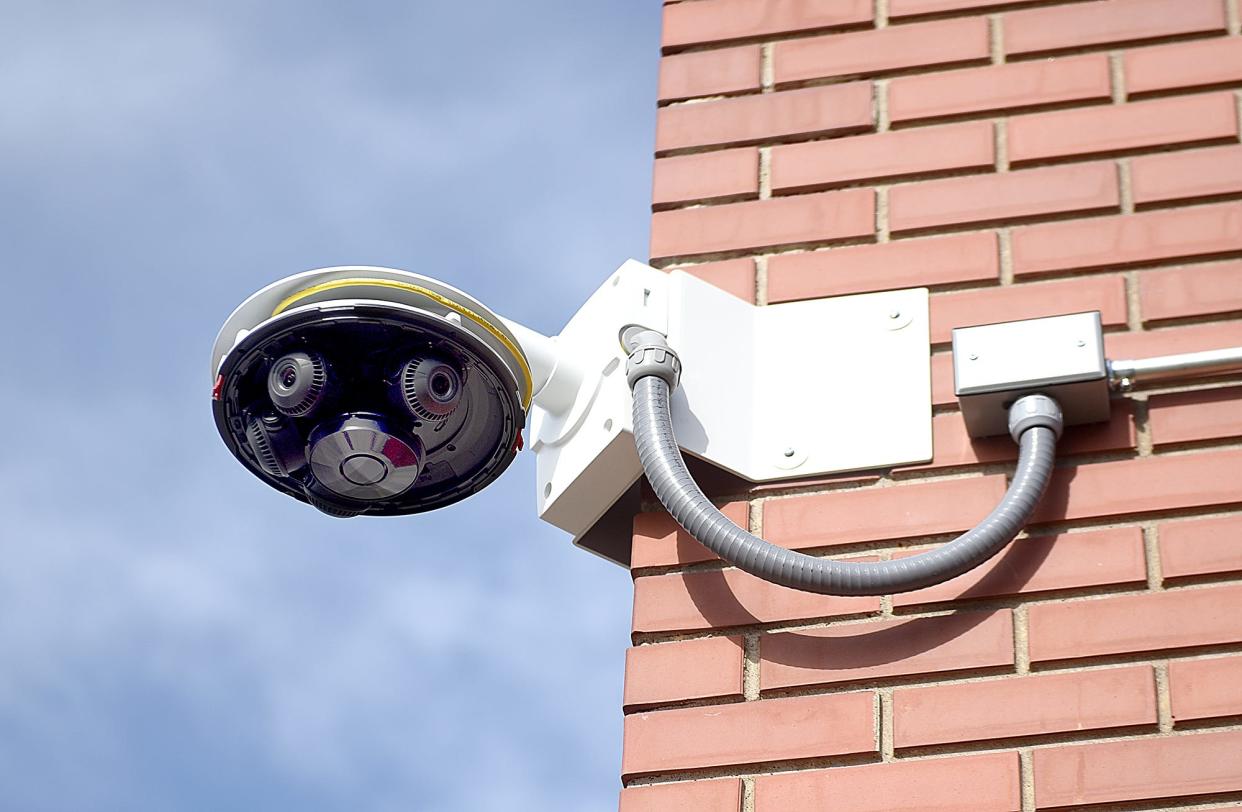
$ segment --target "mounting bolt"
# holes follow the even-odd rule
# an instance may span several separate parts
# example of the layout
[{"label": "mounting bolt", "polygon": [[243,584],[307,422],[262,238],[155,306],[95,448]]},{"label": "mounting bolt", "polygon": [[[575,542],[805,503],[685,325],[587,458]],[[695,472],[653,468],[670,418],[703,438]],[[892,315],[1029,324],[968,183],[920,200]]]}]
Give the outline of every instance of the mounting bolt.
[{"label": "mounting bolt", "polygon": [[1076,343],[1078,347],[1085,347],[1086,345],[1086,341],[1082,339],[1079,339]]},{"label": "mounting bolt", "polygon": [[969,360],[978,360],[978,355],[972,352],[969,356]]},{"label": "mounting bolt", "polygon": [[888,316],[890,319],[895,320],[901,317],[901,312],[898,310],[893,310],[889,312]]},{"label": "mounting bolt", "polygon": [[794,448],[788,446],[783,453],[786,458],[792,458],[796,452]]}]

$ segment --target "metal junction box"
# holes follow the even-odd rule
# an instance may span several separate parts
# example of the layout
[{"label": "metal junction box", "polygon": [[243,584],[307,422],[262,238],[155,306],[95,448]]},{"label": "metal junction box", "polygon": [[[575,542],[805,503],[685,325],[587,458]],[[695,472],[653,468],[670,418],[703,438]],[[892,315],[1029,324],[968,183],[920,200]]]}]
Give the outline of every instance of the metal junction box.
[{"label": "metal junction box", "polygon": [[952,335],[955,389],[969,434],[974,438],[1006,434],[1008,407],[1020,396],[1039,392],[1056,398],[1062,407],[1066,426],[1109,419],[1109,389],[1107,364],[1104,354],[1100,313],[1091,312],[954,329]]}]

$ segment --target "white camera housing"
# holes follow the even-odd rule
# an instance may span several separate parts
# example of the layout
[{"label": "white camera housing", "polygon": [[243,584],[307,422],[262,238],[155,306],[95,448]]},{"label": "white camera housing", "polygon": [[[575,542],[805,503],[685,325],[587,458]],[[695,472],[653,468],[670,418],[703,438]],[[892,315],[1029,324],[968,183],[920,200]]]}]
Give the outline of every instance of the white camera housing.
[{"label": "white camera housing", "polygon": [[469,295],[429,278],[390,269],[366,267],[340,267],[308,272],[277,281],[250,297],[228,318],[213,348],[213,404],[217,426],[230,451],[256,475],[274,487],[334,515],[399,515],[437,508],[469,496],[498,477],[516,455],[533,389],[532,371],[518,340],[499,317]]}]

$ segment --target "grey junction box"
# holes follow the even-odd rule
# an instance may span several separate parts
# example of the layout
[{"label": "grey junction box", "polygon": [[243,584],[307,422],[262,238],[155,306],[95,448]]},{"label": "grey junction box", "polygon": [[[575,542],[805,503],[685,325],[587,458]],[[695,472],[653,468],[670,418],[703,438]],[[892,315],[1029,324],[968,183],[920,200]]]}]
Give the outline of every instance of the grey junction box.
[{"label": "grey junction box", "polygon": [[1109,395],[1108,364],[1104,355],[1100,312],[1090,312],[953,329],[952,337],[955,388],[969,435],[975,438],[1006,434],[1008,406],[1024,394],[1041,393],[1054,397],[1062,407],[1065,426],[1109,420]]}]

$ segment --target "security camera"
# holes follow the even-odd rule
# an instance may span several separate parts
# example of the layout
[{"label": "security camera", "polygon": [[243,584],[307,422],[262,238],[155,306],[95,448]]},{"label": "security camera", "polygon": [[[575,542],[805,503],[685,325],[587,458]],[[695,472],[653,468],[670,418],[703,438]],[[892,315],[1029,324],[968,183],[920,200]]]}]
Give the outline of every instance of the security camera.
[{"label": "security camera", "polygon": [[232,454],[263,482],[332,516],[411,514],[449,505],[483,488],[501,474],[517,454],[532,393],[532,369],[516,335],[504,321],[478,301],[445,284],[411,273],[371,267],[341,267],[308,272],[283,279],[250,296],[228,319],[215,343],[213,407],[216,426]]},{"label": "security camera", "polygon": [[[743,480],[759,482],[925,460],[931,456],[926,291],[904,291],[757,307],[683,272],[663,272],[631,260],[607,277],[558,334],[550,338],[496,313],[477,299],[441,281],[401,270],[362,266],[331,267],[286,277],[253,294],[231,314],[216,339],[212,354],[213,408],[216,425],[228,449],[250,472],[274,488],[334,516],[401,515],[435,509],[465,498],[498,478],[523,446],[523,430],[529,418],[529,448],[536,458],[538,515],[572,534],[576,543],[615,561],[628,563],[628,519],[637,508],[637,482],[643,472],[635,447],[623,332],[636,325],[669,336],[686,367],[673,401],[673,425],[684,450]],[[846,346],[868,342],[866,353],[834,353],[820,359],[813,375],[800,348]],[[839,397],[836,382],[855,381],[858,397]],[[850,426],[850,431],[825,437],[825,426]]]}]

